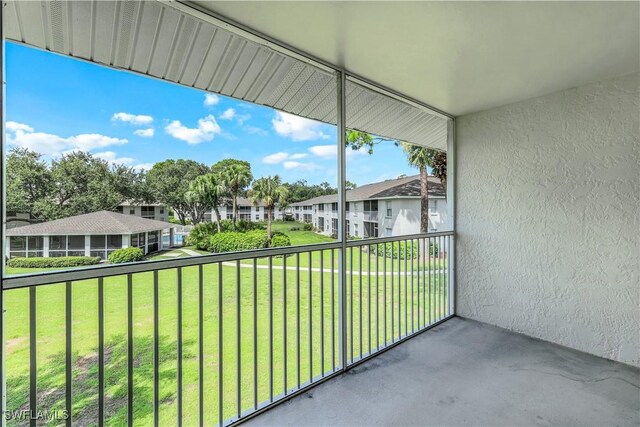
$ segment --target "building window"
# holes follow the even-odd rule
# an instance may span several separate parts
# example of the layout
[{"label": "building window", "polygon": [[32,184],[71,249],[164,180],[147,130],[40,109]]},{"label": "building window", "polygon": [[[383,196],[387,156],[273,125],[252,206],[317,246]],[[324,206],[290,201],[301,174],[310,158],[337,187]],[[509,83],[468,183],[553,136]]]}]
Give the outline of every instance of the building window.
[{"label": "building window", "polygon": [[160,214],[164,214],[164,208],[160,208],[159,211]]},{"label": "building window", "polygon": [[350,204],[352,203],[348,202],[346,204],[346,212],[349,212],[350,210]]},{"label": "building window", "polygon": [[392,209],[392,205],[391,201],[387,201],[386,204],[386,217],[388,218],[392,218],[393,214]]},{"label": "building window", "polygon": [[155,208],[152,206],[142,206],[141,209],[141,214],[142,218],[150,219],[154,219],[155,217]]},{"label": "building window", "polygon": [[437,209],[437,199],[431,199],[428,201],[429,205],[429,209],[432,213],[436,213]]},{"label": "building window", "polygon": [[333,217],[331,226],[332,224],[331,234],[337,234],[338,230],[338,219]]},{"label": "building window", "polygon": [[135,208],[129,208],[129,214],[131,215],[135,215]]},{"label": "building window", "polygon": [[260,215],[258,214],[255,215],[255,220],[258,221],[260,220]]},{"label": "building window", "polygon": [[350,236],[351,235],[350,226],[350,222],[348,219],[346,222],[346,228],[347,236]]},{"label": "building window", "polygon": [[334,213],[338,211],[338,203],[336,202],[337,203],[332,203],[331,205],[332,209],[332,213],[333,211]]},{"label": "building window", "polygon": [[9,250],[9,258],[20,257],[27,257],[27,238],[23,236],[14,236],[9,238],[10,247]]},{"label": "building window", "polygon": [[318,211],[320,212],[324,212],[324,204],[319,204],[318,207]]}]

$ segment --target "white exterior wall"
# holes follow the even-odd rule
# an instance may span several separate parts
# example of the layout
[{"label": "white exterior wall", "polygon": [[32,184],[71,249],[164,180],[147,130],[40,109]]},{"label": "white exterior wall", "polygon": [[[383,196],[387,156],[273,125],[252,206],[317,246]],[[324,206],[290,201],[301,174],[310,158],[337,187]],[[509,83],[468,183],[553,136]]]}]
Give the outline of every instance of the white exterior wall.
[{"label": "white exterior wall", "polygon": [[639,73],[572,89],[458,118],[457,123],[457,314],[635,366],[640,366],[640,132]]},{"label": "white exterior wall", "polygon": [[[169,209],[165,206],[153,206],[154,210],[154,218],[151,219],[161,221],[168,222],[169,214]],[[131,215],[142,217],[142,206],[122,206],[123,210],[123,214],[130,215],[130,211],[132,208],[135,212]]]},{"label": "white exterior wall", "polygon": [[[252,222],[259,221],[266,221],[267,217],[267,212],[265,208],[261,206],[251,206],[251,214],[250,212]],[[222,219],[227,219],[227,216],[232,214],[232,207],[222,206],[219,209],[220,214]],[[277,208],[275,208],[273,212],[273,220],[282,220],[284,217],[284,210]],[[215,221],[217,217],[216,216],[215,211],[211,210],[210,215],[211,221]]]}]

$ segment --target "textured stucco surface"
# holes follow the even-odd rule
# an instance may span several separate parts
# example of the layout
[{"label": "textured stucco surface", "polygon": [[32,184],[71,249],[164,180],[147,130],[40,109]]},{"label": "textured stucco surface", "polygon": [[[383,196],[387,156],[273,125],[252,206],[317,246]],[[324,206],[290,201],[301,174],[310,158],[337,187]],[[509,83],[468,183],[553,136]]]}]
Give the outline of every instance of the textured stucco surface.
[{"label": "textured stucco surface", "polygon": [[640,136],[639,73],[587,85],[529,100],[461,117],[457,121],[457,260],[458,314],[631,365],[640,366]]}]

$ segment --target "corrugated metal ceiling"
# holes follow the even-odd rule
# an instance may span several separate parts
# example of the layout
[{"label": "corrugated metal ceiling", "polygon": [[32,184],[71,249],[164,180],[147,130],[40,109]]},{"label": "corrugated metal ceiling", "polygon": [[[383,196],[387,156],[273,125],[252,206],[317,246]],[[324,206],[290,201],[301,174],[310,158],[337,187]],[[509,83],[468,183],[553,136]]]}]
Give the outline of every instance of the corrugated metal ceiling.
[{"label": "corrugated metal ceiling", "polygon": [[[5,11],[5,38],[58,53],[151,76],[184,85],[271,107],[300,116],[335,125],[337,120],[335,74],[294,58],[187,13],[182,6],[180,11],[171,5],[155,1],[56,1],[9,1]],[[352,82],[347,82],[347,127],[386,137],[444,150],[447,143],[447,120],[421,109]]]}]

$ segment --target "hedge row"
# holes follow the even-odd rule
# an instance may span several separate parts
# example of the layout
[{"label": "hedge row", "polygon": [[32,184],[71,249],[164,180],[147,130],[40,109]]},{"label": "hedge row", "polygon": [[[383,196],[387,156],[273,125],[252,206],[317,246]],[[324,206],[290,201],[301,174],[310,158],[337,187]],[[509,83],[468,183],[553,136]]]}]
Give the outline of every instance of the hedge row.
[{"label": "hedge row", "polygon": [[7,267],[18,268],[47,268],[72,267],[94,265],[100,263],[101,259],[98,257],[76,256],[70,256],[66,257],[41,257],[13,258],[7,262]]},{"label": "hedge row", "polygon": [[236,232],[230,231],[228,232],[216,233],[210,236],[205,250],[215,253],[232,252],[246,250],[260,249],[269,247],[284,246],[290,246],[291,244],[289,237],[281,232],[272,233],[271,245],[269,245],[266,231],[262,230],[253,230],[245,232]]},{"label": "hedge row", "polygon": [[114,264],[141,261],[144,259],[144,255],[143,251],[139,248],[135,247],[129,247],[116,250],[110,253],[108,257],[109,262]]},{"label": "hedge row", "polygon": [[[418,249],[419,243],[415,242],[411,245],[406,242],[399,242],[399,244],[395,242],[389,242],[384,244],[376,244],[371,247],[371,252],[381,257],[404,260],[405,259],[414,259],[418,257]],[[439,252],[437,243],[431,243],[429,247],[429,252],[430,256],[437,256]]]},{"label": "hedge row", "polygon": [[[217,225],[216,222],[203,222],[193,227],[186,241],[187,245],[194,246],[200,250],[208,250],[210,236],[218,233]],[[254,230],[265,230],[265,224],[241,220],[237,221],[236,230],[233,230],[233,225],[231,220],[221,220],[221,232],[244,232]]]}]

